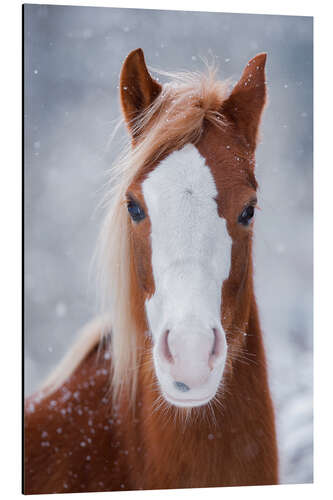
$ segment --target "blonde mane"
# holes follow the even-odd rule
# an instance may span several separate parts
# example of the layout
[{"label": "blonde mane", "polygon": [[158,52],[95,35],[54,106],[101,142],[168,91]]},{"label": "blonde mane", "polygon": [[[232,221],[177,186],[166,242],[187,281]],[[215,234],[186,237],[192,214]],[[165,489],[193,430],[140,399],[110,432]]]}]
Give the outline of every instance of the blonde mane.
[{"label": "blonde mane", "polygon": [[149,162],[155,162],[171,149],[178,149],[187,143],[198,141],[203,131],[204,119],[220,127],[226,127],[220,111],[223,102],[228,96],[228,85],[226,81],[222,82],[216,79],[216,68],[208,67],[206,74],[189,72],[175,73],[158,72],[172,79],[171,83],[164,84],[161,92],[150,107],[135,121],[135,135],[140,138],[133,147],[129,147],[112,167],[113,186],[109,189],[107,214],[101,231],[97,249],[99,265],[100,288],[102,292],[102,308],[111,317],[112,333],[111,349],[112,353],[112,388],[114,397],[117,398],[123,390],[128,390],[130,397],[134,401],[136,391],[138,370],[140,359],[137,343],[138,329],[130,310],[131,291],[130,286],[130,252],[127,209],[125,199],[126,192],[130,183],[141,168]]}]

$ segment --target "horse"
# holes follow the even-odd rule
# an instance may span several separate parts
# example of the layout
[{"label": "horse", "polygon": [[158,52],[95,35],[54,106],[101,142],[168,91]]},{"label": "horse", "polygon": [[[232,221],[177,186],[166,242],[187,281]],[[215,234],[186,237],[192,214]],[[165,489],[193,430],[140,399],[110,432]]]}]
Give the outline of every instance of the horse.
[{"label": "horse", "polygon": [[258,185],[255,176],[255,154],[261,117],[266,102],[265,53],[259,54],[249,61],[236,85],[230,90],[227,82],[218,80],[216,68],[208,66],[206,72],[164,73],[171,80],[163,84],[151,76],[140,48],[129,53],[123,64],[120,76],[120,99],[123,117],[129,133],[129,146],[113,169],[114,178],[109,203],[98,246],[100,284],[107,313],[88,324],[61,364],[37,392],[26,399],[24,426],[24,492],[28,494],[258,485],[278,484],[278,457],[274,411],[268,383],[267,366],[254,289],[252,247]]}]

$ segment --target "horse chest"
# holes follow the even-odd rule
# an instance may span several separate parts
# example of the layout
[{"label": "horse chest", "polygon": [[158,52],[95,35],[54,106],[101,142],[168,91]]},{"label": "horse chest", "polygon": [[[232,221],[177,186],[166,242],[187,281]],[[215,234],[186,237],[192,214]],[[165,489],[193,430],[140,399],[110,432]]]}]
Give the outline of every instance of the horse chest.
[{"label": "horse chest", "polygon": [[228,451],[223,444],[223,433],[215,429],[190,427],[180,423],[173,424],[169,421],[165,422],[156,422],[148,418],[142,419],[140,427],[132,433],[127,433],[127,442],[125,446],[135,451],[129,454],[127,463],[129,477],[136,489],[152,489],[217,486],[231,481],[230,473],[227,469],[227,459]]}]

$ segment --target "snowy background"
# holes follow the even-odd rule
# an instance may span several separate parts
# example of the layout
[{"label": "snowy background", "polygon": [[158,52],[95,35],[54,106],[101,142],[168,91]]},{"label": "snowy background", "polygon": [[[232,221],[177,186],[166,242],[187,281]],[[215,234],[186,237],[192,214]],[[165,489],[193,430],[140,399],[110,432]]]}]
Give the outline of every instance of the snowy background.
[{"label": "snowy background", "polygon": [[122,61],[133,48],[143,47],[149,66],[174,70],[195,70],[203,68],[199,57],[218,56],[221,78],[231,77],[236,81],[248,60],[260,51],[268,52],[267,73],[269,100],[262,126],[262,140],[257,153],[257,177],[260,185],[259,204],[262,210],[257,212],[255,247],[256,290],[269,363],[271,385],[277,416],[282,482],[309,482],[313,481],[312,458],[312,217],[312,18],[250,15],[28,5],[24,11],[25,33],[25,392],[30,394],[61,358],[70,345],[79,328],[95,314],[95,283],[89,271],[102,214],[96,208],[101,198],[107,170],[119,147],[118,140],[110,145],[108,140],[119,112],[118,81]]}]

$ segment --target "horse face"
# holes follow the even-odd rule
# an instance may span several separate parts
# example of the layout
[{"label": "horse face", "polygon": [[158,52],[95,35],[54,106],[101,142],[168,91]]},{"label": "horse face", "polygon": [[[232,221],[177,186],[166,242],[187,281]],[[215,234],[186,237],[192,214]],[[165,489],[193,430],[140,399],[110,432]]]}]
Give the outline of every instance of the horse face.
[{"label": "horse face", "polygon": [[[238,241],[249,235],[252,217],[251,204],[235,203],[227,200],[227,189],[223,189],[223,177],[208,166],[206,159],[193,144],[188,144],[181,149],[170,154],[145,176],[139,188],[133,185],[128,194],[128,209],[132,222],[132,240],[139,280],[146,293],[145,310],[154,345],[153,352],[155,370],[163,395],[168,402],[181,407],[199,406],[208,403],[216,394],[221,382],[227,358],[228,349],[225,332],[220,318],[226,313],[223,306],[222,284],[228,279],[232,265],[231,254],[233,240]],[[239,191],[249,197],[252,191],[244,180],[243,185],[239,182]],[[222,213],[228,213],[228,220]],[[206,141],[202,141],[202,150]]]},{"label": "horse face", "polygon": [[[131,242],[137,276],[145,301],[144,305],[148,326],[153,342],[153,357],[155,370],[162,394],[167,401],[178,407],[190,407],[204,405],[214,398],[220,386],[230,358],[229,352],[239,341],[228,338],[232,324],[241,330],[243,313],[242,309],[243,283],[249,268],[252,221],[256,202],[255,193],[256,185],[253,168],[257,129],[265,97],[264,82],[264,56],[259,56],[248,64],[241,79],[220,111],[228,123],[224,133],[217,127],[206,125],[199,140],[174,150],[157,163],[139,172],[127,190],[127,203],[131,227]],[[141,103],[149,104],[162,89],[152,80],[145,67],[142,52],[136,52],[124,66],[121,82],[127,90],[122,95],[123,110],[132,134],[134,147],[139,139],[133,126],[133,117],[142,112]],[[136,86],[134,96],[144,95],[138,99],[127,92],[131,85]]]}]

